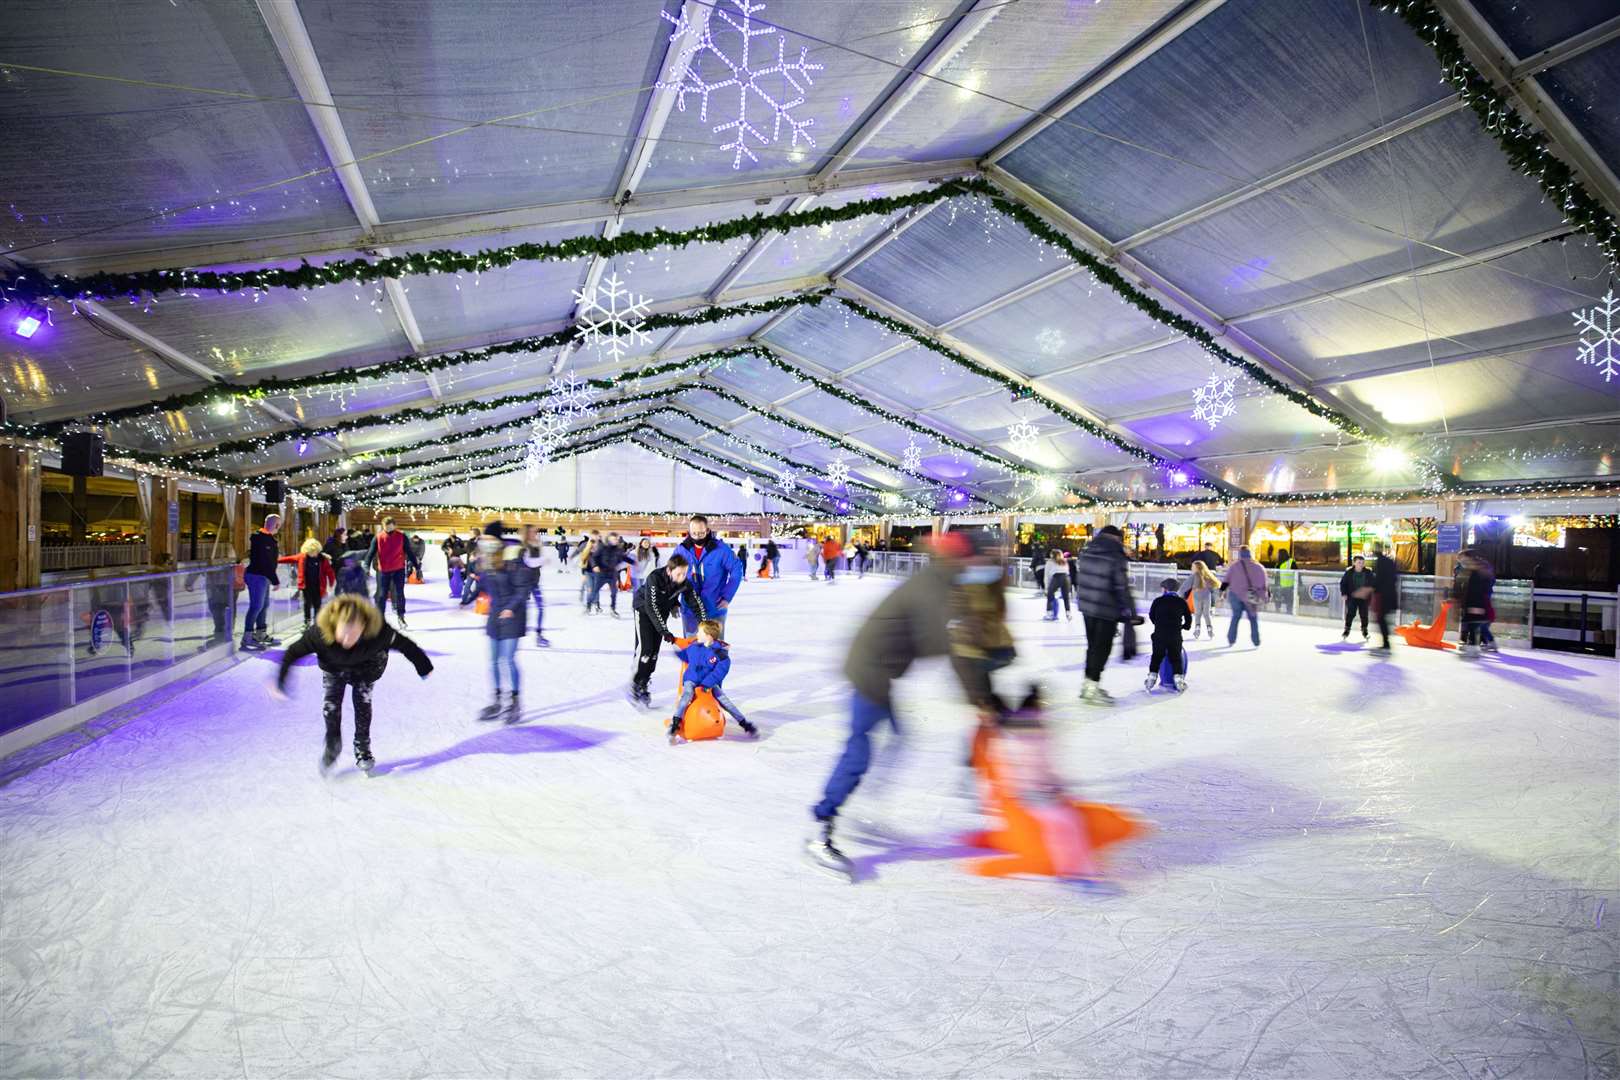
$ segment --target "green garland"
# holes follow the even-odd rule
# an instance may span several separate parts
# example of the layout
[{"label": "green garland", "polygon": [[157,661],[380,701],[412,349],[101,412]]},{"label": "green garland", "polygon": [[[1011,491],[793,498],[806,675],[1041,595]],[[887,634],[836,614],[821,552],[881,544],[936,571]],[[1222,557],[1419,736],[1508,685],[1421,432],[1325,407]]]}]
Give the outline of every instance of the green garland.
[{"label": "green garland", "polygon": [[349,259],[316,266],[304,261],[296,269],[268,268],[237,272],[200,271],[182,268],[47,277],[25,271],[0,274],[0,295],[25,302],[118,298],[186,291],[231,293],[245,290],[310,289],[337,284],[358,284],[422,274],[480,273],[525,262],[577,260],[594,257],[607,259],[665,248],[682,248],[693,243],[716,243],[844,222],[871,215],[885,215],[938,202],[967,190],[962,181],[951,180],[925,190],[779,214],[756,213],[746,217],[680,230],[625,231],[612,238],[588,235],[547,243],[526,243],[471,252],[443,249],[377,259]]},{"label": "green garland", "polygon": [[1431,0],[1369,0],[1376,9],[1393,12],[1429,44],[1439,62],[1444,79],[1457,90],[1462,101],[1478,116],[1484,129],[1494,137],[1515,170],[1533,178],[1570,224],[1592,238],[1612,266],[1620,267],[1620,229],[1613,214],[1583,184],[1573,169],[1555,154],[1551,140],[1519,115],[1508,96],[1502,93],[1471,63],[1461,42]]},{"label": "green garland", "polygon": [[[687,514],[682,511],[631,511],[603,508],[511,507],[465,504],[358,503],[348,508],[352,510],[363,510],[373,513],[387,512],[411,514],[442,511],[528,515],[549,515],[556,518],[601,517],[644,518],[650,521],[662,519],[687,520]],[[777,513],[738,512],[727,514],[715,514],[710,517],[763,518],[767,520],[800,522],[818,519],[816,515],[793,515]]]}]

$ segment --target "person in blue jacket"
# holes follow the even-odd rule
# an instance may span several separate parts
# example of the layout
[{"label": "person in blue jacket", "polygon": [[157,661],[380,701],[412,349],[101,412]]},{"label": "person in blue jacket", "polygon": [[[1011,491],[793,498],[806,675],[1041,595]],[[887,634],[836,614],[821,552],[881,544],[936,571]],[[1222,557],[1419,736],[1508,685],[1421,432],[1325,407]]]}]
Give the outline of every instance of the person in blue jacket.
[{"label": "person in blue jacket", "polygon": [[[517,544],[509,549],[499,536],[484,535],[478,542],[481,570],[476,587],[490,599],[485,635],[489,638],[494,689],[494,701],[479,714],[479,720],[490,721],[500,718],[509,724],[518,722],[522,715],[519,700],[520,679],[516,657],[517,648],[526,631],[527,601],[537,582],[537,572],[524,564]],[[510,696],[506,703],[502,701],[502,670],[509,676]]]},{"label": "person in blue jacket", "polygon": [[751,737],[757,735],[757,729],[723,693],[722,683],[729,671],[731,663],[727,644],[719,639],[722,628],[719,620],[703,619],[697,626],[696,639],[675,653],[686,664],[680,696],[667,732],[672,746],[682,739],[681,727],[684,715],[700,687],[710,690],[717,704],[738,723],[745,733]]},{"label": "person in blue jacket", "polygon": [[702,603],[702,611],[694,609],[684,594],[681,601],[683,636],[693,636],[700,620],[705,617],[719,621],[723,631],[730,603],[746,576],[746,569],[729,546],[719,540],[710,532],[707,517],[696,513],[689,520],[689,532],[675,550],[685,557],[691,568],[690,579]]}]

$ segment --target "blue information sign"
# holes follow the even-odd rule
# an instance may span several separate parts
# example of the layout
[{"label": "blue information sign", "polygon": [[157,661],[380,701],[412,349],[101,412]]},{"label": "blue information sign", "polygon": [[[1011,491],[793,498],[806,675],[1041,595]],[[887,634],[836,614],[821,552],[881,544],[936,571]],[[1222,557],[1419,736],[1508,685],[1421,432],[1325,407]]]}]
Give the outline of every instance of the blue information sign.
[{"label": "blue information sign", "polygon": [[1316,583],[1311,585],[1309,593],[1310,597],[1314,602],[1321,603],[1326,602],[1328,598],[1328,587],[1324,584]]},{"label": "blue information sign", "polygon": [[1462,536],[1462,525],[1457,523],[1439,525],[1438,529],[1437,548],[1437,554],[1455,554],[1461,550]]}]

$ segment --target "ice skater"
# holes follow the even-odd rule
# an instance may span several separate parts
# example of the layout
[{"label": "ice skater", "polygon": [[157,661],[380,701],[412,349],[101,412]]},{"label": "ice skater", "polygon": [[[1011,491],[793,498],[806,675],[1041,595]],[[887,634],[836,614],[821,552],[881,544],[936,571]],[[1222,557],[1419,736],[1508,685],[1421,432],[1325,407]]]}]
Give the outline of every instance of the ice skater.
[{"label": "ice skater", "polygon": [[1067,553],[1061,549],[1054,548],[1048,551],[1045,567],[1046,614],[1043,621],[1058,621],[1057,596],[1061,593],[1064,613],[1067,620],[1072,621],[1073,616],[1070,601],[1070,579]]},{"label": "ice skater", "polygon": [[309,629],[320,607],[328,585],[336,585],[336,572],[320,541],[312,537],[304,541],[299,553],[279,558],[278,563],[295,565],[296,571],[296,589],[302,595],[304,628]]},{"label": "ice skater", "polygon": [[1078,555],[1079,572],[1076,599],[1083,616],[1087,640],[1085,676],[1080,695],[1082,703],[1097,706],[1113,706],[1114,698],[1101,686],[1100,679],[1112,650],[1114,638],[1122,621],[1136,618],[1135,603],[1130,591],[1122,534],[1117,526],[1107,525],[1098,530]]},{"label": "ice skater", "polygon": [[1232,616],[1227,635],[1228,646],[1235,645],[1240,621],[1247,615],[1252,643],[1256,648],[1261,644],[1257,616],[1258,609],[1270,597],[1266,569],[1253,559],[1250,547],[1244,545],[1239,547],[1238,558],[1230,564],[1221,587],[1232,609]]},{"label": "ice skater", "polygon": [[650,680],[656,668],[661,643],[675,643],[676,637],[667,629],[667,621],[677,608],[689,605],[700,614],[700,621],[706,617],[704,601],[689,578],[690,565],[684,555],[675,552],[664,565],[649,572],[634,594],[636,665],[627,695],[631,703],[643,708],[651,708]]},{"label": "ice skater", "polygon": [[682,597],[681,604],[683,635],[692,637],[699,621],[704,618],[712,618],[725,625],[729,607],[746,576],[746,567],[736,559],[735,553],[710,531],[707,517],[695,513],[689,520],[688,534],[676,548],[690,567],[690,578],[702,604],[700,610]]},{"label": "ice skater", "polygon": [[817,865],[853,880],[854,866],[835,843],[835,817],[866,774],[872,755],[872,731],[886,723],[897,739],[901,730],[893,712],[892,685],[918,659],[947,655],[967,700],[979,710],[981,724],[992,720],[996,709],[988,667],[976,653],[965,627],[953,634],[951,623],[957,612],[957,590],[964,586],[992,584],[1004,580],[1004,570],[985,533],[975,532],[946,532],[938,542],[935,558],[888,595],[866,619],[852,642],[843,670],[852,685],[850,734],[819,802],[811,809],[817,831],[805,845],[809,856]]},{"label": "ice skater", "polygon": [[281,642],[268,633],[268,613],[271,591],[279,585],[279,544],[276,535],[282,521],[278,514],[269,514],[264,520],[262,528],[250,536],[244,579],[248,600],[244,623],[244,632],[239,648],[245,651],[262,651]]},{"label": "ice skater", "polygon": [[1179,692],[1185,691],[1187,685],[1185,675],[1186,668],[1182,632],[1193,627],[1193,616],[1185,598],[1181,595],[1176,578],[1167,578],[1161,581],[1161,595],[1155,599],[1149,607],[1148,618],[1153,627],[1148,675],[1145,681],[1145,689],[1150,692],[1158,685],[1161,667],[1168,658],[1171,667],[1174,689]]},{"label": "ice skater", "polygon": [[536,609],[535,642],[538,647],[547,648],[550,644],[543,631],[545,611],[542,578],[548,550],[537,527],[527,527],[524,549],[520,559],[534,577],[530,595]]},{"label": "ice skater", "polygon": [[757,736],[758,730],[729,699],[723,691],[722,684],[730,669],[729,646],[719,638],[722,628],[718,620],[706,619],[699,622],[695,640],[676,650],[676,654],[686,665],[682,680],[681,694],[675,706],[668,730],[670,744],[675,745],[682,740],[682,722],[699,689],[708,689],[719,707],[732,717],[749,737]]},{"label": "ice skater", "polygon": [[1399,607],[1399,573],[1394,558],[1386,549],[1383,543],[1374,543],[1374,591],[1372,597],[1372,612],[1381,636],[1381,643],[1369,651],[1385,655],[1391,655],[1391,644],[1389,618]]},{"label": "ice skater", "polygon": [[385,613],[389,595],[393,596],[396,621],[401,629],[407,628],[405,617],[405,587],[408,570],[420,577],[421,567],[411,543],[404,533],[397,529],[394,518],[390,516],[382,520],[382,532],[375,536],[367,553],[366,564],[368,570],[374,568],[378,574],[374,602],[380,613]]},{"label": "ice skater", "polygon": [[401,652],[412,663],[420,677],[425,678],[434,670],[430,658],[410,639],[384,623],[381,613],[363,596],[341,593],[320,609],[313,626],[287,648],[270,689],[273,698],[286,701],[285,684],[291,667],[301,658],[314,653],[323,676],[325,744],[320,763],[321,772],[329,771],[341,748],[341,713],[345,686],[351,689],[354,715],[354,749],[357,768],[369,774],[375,764],[370,743],[373,686],[384,673],[390,650]]},{"label": "ice skater", "polygon": [[[507,546],[499,537],[485,535],[478,540],[478,549],[483,569],[479,576],[478,589],[489,597],[489,610],[486,619],[486,635],[489,639],[493,682],[493,701],[481,711],[478,718],[481,722],[502,719],[508,724],[516,723],[521,716],[519,701],[520,679],[516,657],[517,647],[526,633],[527,605],[530,593],[537,584],[537,574],[526,566],[515,551],[507,552]],[[502,702],[502,669],[506,672],[510,697]]]},{"label": "ice skater", "polygon": [[832,584],[835,580],[835,572],[843,553],[843,545],[836,536],[830,536],[822,545],[821,555],[825,571],[824,577],[827,583]]},{"label": "ice skater", "polygon": [[1364,643],[1369,639],[1368,627],[1369,605],[1375,586],[1375,574],[1367,568],[1364,556],[1356,555],[1341,578],[1340,587],[1345,613],[1341,641],[1347,641],[1351,632],[1353,620],[1359,613],[1361,636]]},{"label": "ice skater", "polygon": [[1460,609],[1461,639],[1458,655],[1463,658],[1473,659],[1481,656],[1483,636],[1489,629],[1488,615],[1494,583],[1494,577],[1487,562],[1472,548],[1459,553],[1457,569],[1453,581],[1453,597]]}]

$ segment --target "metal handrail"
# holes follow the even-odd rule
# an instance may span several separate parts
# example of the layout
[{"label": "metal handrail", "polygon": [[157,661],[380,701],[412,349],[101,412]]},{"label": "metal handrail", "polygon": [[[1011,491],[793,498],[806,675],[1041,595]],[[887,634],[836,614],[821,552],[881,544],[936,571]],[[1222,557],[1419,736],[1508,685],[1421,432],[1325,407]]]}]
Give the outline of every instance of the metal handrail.
[{"label": "metal handrail", "polygon": [[89,579],[0,593],[0,599],[13,597],[37,595],[53,592],[94,587],[100,588],[115,585],[202,573],[210,569],[238,565],[232,562],[198,562],[187,568],[129,576]]}]

